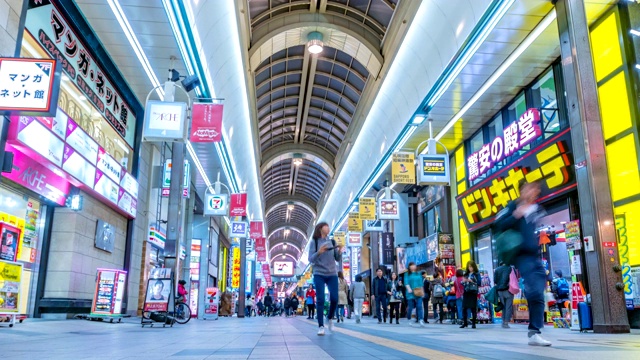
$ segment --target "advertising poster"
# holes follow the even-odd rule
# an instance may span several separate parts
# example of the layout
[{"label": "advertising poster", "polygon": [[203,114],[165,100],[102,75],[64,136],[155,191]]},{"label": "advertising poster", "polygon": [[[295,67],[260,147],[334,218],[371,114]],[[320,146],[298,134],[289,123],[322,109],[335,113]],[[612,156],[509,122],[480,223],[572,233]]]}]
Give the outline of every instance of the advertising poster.
[{"label": "advertising poster", "polygon": [[415,158],[415,154],[412,152],[397,152],[392,155],[392,183],[409,184],[416,184],[416,176],[414,162]]},{"label": "advertising poster", "polygon": [[636,309],[640,307],[640,291],[638,290],[640,286],[640,267],[636,266],[632,267],[630,272],[634,290],[633,293],[633,297],[632,304]]},{"label": "advertising poster", "polygon": [[453,242],[453,235],[451,234],[439,233],[438,236],[439,249],[440,253],[440,257],[445,265],[452,264],[455,262],[455,250]]},{"label": "advertising poster", "polygon": [[263,236],[263,222],[261,221],[251,221],[250,224],[250,237],[251,239],[255,239],[259,238]]},{"label": "advertising poster", "polygon": [[0,260],[4,260],[14,262],[16,259],[18,248],[18,244],[20,237],[20,230],[15,227],[5,223],[0,223]]},{"label": "advertising poster", "polygon": [[18,312],[18,306],[19,302],[22,273],[22,264],[0,260],[0,312]]},{"label": "advertising poster", "polygon": [[337,245],[345,246],[346,244],[346,232],[342,231],[337,231],[333,233],[334,241],[335,241]]},{"label": "advertising poster", "polygon": [[376,220],[376,202],[375,198],[368,197],[364,197],[359,199],[359,214],[360,220]]},{"label": "advertising poster", "polygon": [[360,218],[359,212],[350,212],[348,216],[348,231],[358,232],[362,232],[362,222]]},{"label": "advertising poster", "polygon": [[398,247],[396,250],[397,264],[397,268],[398,274],[401,274],[407,271],[406,264],[407,266],[405,248]]},{"label": "advertising poster", "polygon": [[394,234],[390,232],[383,232],[382,235],[382,256],[383,264],[388,265],[393,265],[394,261]]},{"label": "advertising poster", "polygon": [[566,242],[567,250],[579,250],[581,247],[581,240],[580,225],[579,220],[575,220],[565,223],[564,225]]},{"label": "advertising poster", "polygon": [[221,104],[203,103],[194,103],[192,106],[192,121],[190,133],[190,142],[220,142],[222,138],[222,125],[223,105]]},{"label": "advertising poster", "polygon": [[92,313],[101,314],[112,314],[112,304],[114,301],[115,290],[116,272],[107,270],[98,270],[96,287],[97,287],[94,301],[95,301]]},{"label": "advertising poster", "polygon": [[273,264],[273,271],[274,271],[273,275],[275,276],[288,277],[293,276],[294,269],[294,265],[293,262],[289,261],[274,261]]},{"label": "advertising poster", "polygon": [[400,216],[399,215],[399,204],[398,200],[392,199],[380,199],[379,202],[379,219],[388,220],[399,220]]},{"label": "advertising poster", "polygon": [[231,194],[230,199],[230,216],[234,216],[241,217],[247,216],[247,193],[241,193],[239,194]]},{"label": "advertising poster", "polygon": [[426,263],[430,260],[427,259],[427,239],[423,239],[416,243],[412,246],[407,247],[405,253],[406,253],[405,268],[410,262],[414,262],[417,265],[421,265]]},{"label": "advertising poster", "polygon": [[168,311],[168,304],[170,296],[171,288],[171,279],[149,279],[147,286],[147,290],[146,294],[144,307],[144,311]]},{"label": "advertising poster", "polygon": [[437,234],[435,233],[426,238],[427,256],[427,261],[432,261],[436,259],[438,255],[438,241]]}]

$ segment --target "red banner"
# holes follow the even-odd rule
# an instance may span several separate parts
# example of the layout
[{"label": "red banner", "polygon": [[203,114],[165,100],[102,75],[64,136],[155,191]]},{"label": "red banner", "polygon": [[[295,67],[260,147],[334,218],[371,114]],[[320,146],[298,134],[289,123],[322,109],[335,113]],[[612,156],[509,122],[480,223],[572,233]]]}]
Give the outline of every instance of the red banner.
[{"label": "red banner", "polygon": [[241,217],[243,216],[247,216],[247,193],[241,193],[239,194],[231,194],[230,199],[230,216],[237,216]]},{"label": "red banner", "polygon": [[271,276],[269,264],[262,264],[262,272],[264,276],[268,286],[271,286],[272,282],[271,280]]},{"label": "red banner", "polygon": [[260,262],[266,262],[266,251],[256,251],[257,258],[256,260]]},{"label": "red banner", "polygon": [[253,239],[257,239],[262,237],[263,235],[263,222],[261,221],[251,221],[250,224],[250,238]]},{"label": "red banner", "polygon": [[215,142],[220,142],[222,138],[222,126],[223,106],[222,104],[200,103],[194,103],[192,107],[192,125],[190,133],[190,142],[204,142],[208,143]]}]

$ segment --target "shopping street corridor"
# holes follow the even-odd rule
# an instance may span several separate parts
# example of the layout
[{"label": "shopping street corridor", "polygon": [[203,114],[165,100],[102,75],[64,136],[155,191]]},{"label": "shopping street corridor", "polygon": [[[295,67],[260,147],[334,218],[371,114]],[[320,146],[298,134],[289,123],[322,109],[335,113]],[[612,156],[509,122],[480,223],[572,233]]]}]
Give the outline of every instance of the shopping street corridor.
[{"label": "shopping street corridor", "polygon": [[322,337],[316,335],[317,324],[303,317],[290,318],[280,317],[271,318],[254,317],[242,319],[222,317],[218,320],[193,320],[185,325],[176,325],[172,328],[142,328],[135,318],[127,319],[120,324],[77,320],[58,321],[30,319],[12,328],[0,327],[0,347],[3,359],[156,359],[160,358],[185,359],[351,359],[444,359],[451,360],[474,359],[581,359],[613,359],[617,360],[640,359],[640,331],[622,335],[583,334],[565,329],[545,328],[545,336],[554,343],[551,348],[530,347],[526,343],[526,325],[512,325],[511,329],[501,329],[499,325],[479,325],[477,329],[462,329],[450,324],[427,324],[425,328],[411,328],[405,319],[400,325],[379,324],[373,319],[366,317],[360,325],[351,320],[336,325],[333,334]]}]

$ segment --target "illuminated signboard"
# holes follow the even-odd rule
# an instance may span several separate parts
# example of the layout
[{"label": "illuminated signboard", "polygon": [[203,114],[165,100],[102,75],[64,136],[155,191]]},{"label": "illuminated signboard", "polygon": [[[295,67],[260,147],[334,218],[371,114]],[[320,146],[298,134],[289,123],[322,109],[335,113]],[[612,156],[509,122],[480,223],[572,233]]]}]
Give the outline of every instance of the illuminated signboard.
[{"label": "illuminated signboard", "polygon": [[512,163],[491,177],[483,181],[457,197],[458,206],[469,231],[473,231],[490,224],[498,212],[510,202],[518,198],[520,185],[525,182],[541,181],[542,190],[540,201],[562,194],[576,187],[569,129],[566,129]]},{"label": "illuminated signboard", "polygon": [[447,155],[443,154],[420,154],[417,167],[418,183],[421,185],[449,185],[450,180],[449,173],[449,161]]},{"label": "illuminated signboard", "polygon": [[274,261],[273,264],[273,276],[288,277],[293,276],[294,270],[294,266],[293,262],[289,261]]},{"label": "illuminated signboard", "polygon": [[171,141],[180,142],[184,141],[185,135],[185,129],[187,109],[187,104],[183,102],[169,102],[150,100],[146,104],[143,133],[143,139],[146,141]]},{"label": "illuminated signboard", "polygon": [[505,158],[514,154],[518,151],[538,138],[542,133],[539,123],[540,121],[540,110],[532,108],[526,111],[519,119],[503,129],[503,136],[498,136],[492,140],[491,144],[484,144],[480,150],[472,154],[467,158],[468,178],[472,181],[483,175],[495,165]]},{"label": "illuminated signboard", "polygon": [[378,215],[379,219],[388,220],[399,220],[400,216],[399,215],[399,201],[394,199],[379,199],[378,210],[379,214]]},{"label": "illuminated signboard", "polygon": [[240,248],[238,247],[234,247],[233,249],[232,272],[232,288],[239,288],[240,284],[240,272],[241,268],[240,263]]},{"label": "illuminated signboard", "polygon": [[362,234],[358,232],[354,233],[348,233],[348,244],[347,242],[348,247],[362,247]]},{"label": "illuminated signboard", "polygon": [[59,89],[60,70],[56,70],[56,61],[47,59],[5,58],[0,58],[0,113],[10,113],[45,116],[55,116],[57,105]]}]

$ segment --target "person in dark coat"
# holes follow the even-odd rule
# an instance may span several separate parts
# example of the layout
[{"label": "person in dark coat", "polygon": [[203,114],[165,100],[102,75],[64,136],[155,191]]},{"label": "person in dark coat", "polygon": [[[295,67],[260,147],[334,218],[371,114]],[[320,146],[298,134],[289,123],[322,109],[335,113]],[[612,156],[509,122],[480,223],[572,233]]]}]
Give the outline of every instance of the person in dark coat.
[{"label": "person in dark coat", "polygon": [[459,328],[464,328],[468,327],[468,312],[471,311],[472,315],[472,328],[476,329],[477,313],[477,303],[478,289],[481,284],[481,280],[477,265],[474,261],[469,261],[467,264],[467,271],[464,276],[463,284],[464,288],[463,299],[463,325]]},{"label": "person in dark coat", "polygon": [[372,281],[372,288],[371,292],[375,302],[376,308],[376,315],[378,319],[378,323],[386,322],[387,314],[387,279],[383,275],[383,271],[380,267],[375,274],[377,275]]}]

